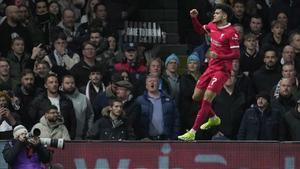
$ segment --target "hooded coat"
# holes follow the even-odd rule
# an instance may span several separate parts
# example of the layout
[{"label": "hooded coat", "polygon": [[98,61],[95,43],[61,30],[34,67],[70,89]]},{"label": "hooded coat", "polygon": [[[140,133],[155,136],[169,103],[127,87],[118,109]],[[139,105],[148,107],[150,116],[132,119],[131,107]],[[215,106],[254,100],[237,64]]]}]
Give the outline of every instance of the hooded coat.
[{"label": "hooded coat", "polygon": [[32,134],[35,128],[40,129],[41,132],[40,137],[43,138],[59,139],[70,140],[70,137],[67,129],[65,125],[64,124],[64,120],[62,116],[59,116],[56,122],[51,123],[45,118],[45,114],[40,120],[40,122],[34,125],[32,129]]}]

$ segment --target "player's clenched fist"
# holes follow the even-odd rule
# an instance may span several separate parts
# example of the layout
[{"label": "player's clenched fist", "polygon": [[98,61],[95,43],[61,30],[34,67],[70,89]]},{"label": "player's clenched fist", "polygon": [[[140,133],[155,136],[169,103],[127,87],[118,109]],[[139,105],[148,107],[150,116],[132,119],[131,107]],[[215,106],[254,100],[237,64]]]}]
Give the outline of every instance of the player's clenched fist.
[{"label": "player's clenched fist", "polygon": [[198,12],[197,9],[194,9],[190,10],[190,15],[193,19],[194,18],[198,16]]}]

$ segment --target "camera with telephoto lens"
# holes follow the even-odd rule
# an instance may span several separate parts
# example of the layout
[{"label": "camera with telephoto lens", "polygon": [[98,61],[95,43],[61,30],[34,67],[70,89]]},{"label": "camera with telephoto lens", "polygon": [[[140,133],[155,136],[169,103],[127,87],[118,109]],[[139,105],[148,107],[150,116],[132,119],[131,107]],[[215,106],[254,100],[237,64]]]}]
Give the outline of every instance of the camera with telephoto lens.
[{"label": "camera with telephoto lens", "polygon": [[[41,143],[42,144],[55,148],[64,149],[64,139],[59,139],[43,138],[39,138]],[[33,133],[31,133],[27,136],[27,140],[39,137],[41,133],[40,129],[36,128],[33,131]]]}]

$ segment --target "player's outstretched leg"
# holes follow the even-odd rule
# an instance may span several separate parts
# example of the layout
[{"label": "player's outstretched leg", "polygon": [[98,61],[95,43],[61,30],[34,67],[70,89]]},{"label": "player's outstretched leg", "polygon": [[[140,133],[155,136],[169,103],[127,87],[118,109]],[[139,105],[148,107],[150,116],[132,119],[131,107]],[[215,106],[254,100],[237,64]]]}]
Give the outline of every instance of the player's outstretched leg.
[{"label": "player's outstretched leg", "polygon": [[[215,115],[214,111],[212,109],[212,102],[216,95],[216,93],[208,90],[206,91],[205,92],[204,97],[202,102],[201,109],[199,110],[192,129],[186,132],[185,134],[178,136],[178,139],[186,141],[191,141],[195,140],[195,136],[196,132],[200,127],[200,124],[201,126],[201,128],[208,129],[213,126],[219,125],[221,122],[220,118],[219,117]],[[208,122],[207,122],[202,125],[201,124],[204,122],[207,117],[209,117],[209,118]]]}]

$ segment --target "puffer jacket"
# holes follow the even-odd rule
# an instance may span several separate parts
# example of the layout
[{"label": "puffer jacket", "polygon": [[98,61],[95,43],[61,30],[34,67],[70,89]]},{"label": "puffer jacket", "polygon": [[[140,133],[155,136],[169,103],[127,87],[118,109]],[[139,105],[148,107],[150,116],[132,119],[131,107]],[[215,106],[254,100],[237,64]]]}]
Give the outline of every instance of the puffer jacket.
[{"label": "puffer jacket", "polygon": [[[168,139],[177,139],[180,129],[180,119],[178,110],[174,100],[170,97],[162,92],[161,93],[161,98],[163,114],[164,128],[163,135],[165,135],[167,140]],[[136,134],[138,138],[145,138],[149,137],[149,124],[150,124],[152,120],[153,110],[153,106],[152,102],[148,99],[148,95],[146,91],[143,95],[139,96],[136,100],[137,104],[141,107],[141,113],[137,115],[137,129]]]},{"label": "puffer jacket", "polygon": [[122,116],[125,114],[125,113],[120,117],[116,120],[112,120],[109,114],[110,114],[109,110],[109,106],[105,107],[102,111],[102,117],[94,123],[94,124],[87,134],[87,139],[100,140],[125,140],[134,139],[131,128],[128,126],[128,122],[126,118]]}]

